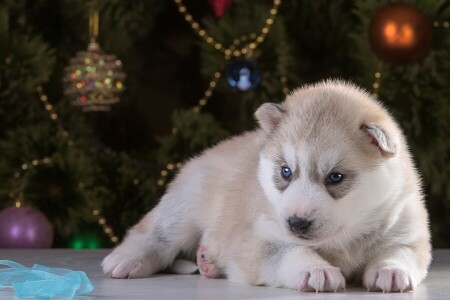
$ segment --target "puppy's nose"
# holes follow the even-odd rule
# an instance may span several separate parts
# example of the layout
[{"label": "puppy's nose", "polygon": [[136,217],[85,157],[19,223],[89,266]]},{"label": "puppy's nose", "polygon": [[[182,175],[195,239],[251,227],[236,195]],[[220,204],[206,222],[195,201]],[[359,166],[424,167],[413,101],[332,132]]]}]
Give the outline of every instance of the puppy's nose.
[{"label": "puppy's nose", "polygon": [[313,221],[309,221],[303,218],[300,218],[296,216],[293,216],[288,218],[288,223],[290,227],[291,230],[297,233],[303,233],[307,231],[307,230],[310,226],[312,222]]}]

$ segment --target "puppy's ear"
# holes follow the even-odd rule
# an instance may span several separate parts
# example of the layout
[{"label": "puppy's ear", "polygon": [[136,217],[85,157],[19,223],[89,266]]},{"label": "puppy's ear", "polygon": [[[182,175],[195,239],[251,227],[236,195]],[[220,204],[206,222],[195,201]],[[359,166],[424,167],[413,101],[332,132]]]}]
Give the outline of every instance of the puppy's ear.
[{"label": "puppy's ear", "polygon": [[278,125],[282,118],[285,113],[285,109],[283,108],[282,104],[270,103],[264,103],[259,107],[255,113],[255,116],[261,128],[268,133],[269,133]]},{"label": "puppy's ear", "polygon": [[392,129],[392,133],[390,135],[387,130],[383,128],[379,125],[375,123],[366,123],[361,126],[361,129],[365,131],[368,135],[370,139],[371,144],[378,148],[382,155],[386,157],[391,157],[395,155],[399,150],[399,144],[394,135],[394,129]]}]

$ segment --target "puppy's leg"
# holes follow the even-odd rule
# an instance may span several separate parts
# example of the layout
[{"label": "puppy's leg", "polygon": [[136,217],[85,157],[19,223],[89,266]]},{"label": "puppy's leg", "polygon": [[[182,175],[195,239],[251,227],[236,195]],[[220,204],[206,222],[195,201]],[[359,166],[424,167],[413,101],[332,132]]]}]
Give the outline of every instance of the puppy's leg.
[{"label": "puppy's leg", "polygon": [[369,291],[398,292],[409,291],[413,290],[423,279],[426,275],[427,271],[427,267],[430,260],[429,251],[422,251],[422,253],[417,253],[417,248],[411,247],[399,246],[395,248],[383,250],[381,254],[370,262],[366,268],[363,279],[363,282]]},{"label": "puppy's leg", "polygon": [[219,266],[213,255],[208,250],[207,246],[203,245],[205,244],[200,244],[200,245],[197,251],[197,264],[201,275],[207,278],[220,278],[222,275],[222,271],[221,271]]},{"label": "puppy's leg", "polygon": [[[307,292],[309,291],[322,292],[328,291],[335,292],[341,289],[345,289],[345,280],[339,268],[333,266],[320,257],[316,252],[311,249],[297,246],[281,248],[276,247],[270,251],[274,251],[271,259],[275,260],[279,259],[279,265],[276,269],[276,276],[271,280],[270,273],[266,274],[267,281],[272,285],[280,285],[285,287]],[[269,271],[274,267],[273,263],[268,262]]]},{"label": "puppy's leg", "polygon": [[197,264],[201,275],[207,278],[218,278],[223,277],[224,273],[223,269],[223,265],[219,264],[219,261],[221,261],[221,253],[223,249],[219,237],[221,237],[223,233],[218,232],[213,229],[209,228],[205,228],[205,230],[202,234],[200,245],[197,251]]},{"label": "puppy's leg", "polygon": [[150,212],[136,225],[130,230],[122,243],[110,254],[103,260],[102,266],[105,273],[114,278],[124,278],[145,277],[157,272],[169,266],[180,252],[193,252],[197,247],[200,235],[196,222],[196,213],[197,202],[191,198],[189,193],[183,193],[183,189],[171,189],[162,199],[158,206]]},{"label": "puppy's leg", "polygon": [[289,288],[307,292],[311,291],[318,292],[324,292],[328,291],[335,292],[341,289],[345,289],[345,280],[339,268],[332,266],[321,257],[312,249],[296,245],[279,242],[258,241],[251,244],[260,248],[246,249],[240,253],[235,253],[227,272],[229,276],[230,280],[241,281],[256,285],[263,285]]}]

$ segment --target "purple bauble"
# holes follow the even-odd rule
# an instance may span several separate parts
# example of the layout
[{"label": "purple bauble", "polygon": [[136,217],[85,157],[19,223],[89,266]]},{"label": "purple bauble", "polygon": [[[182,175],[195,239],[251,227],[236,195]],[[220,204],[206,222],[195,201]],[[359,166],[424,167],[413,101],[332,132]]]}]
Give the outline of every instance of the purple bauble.
[{"label": "purple bauble", "polygon": [[0,212],[0,248],[51,248],[53,241],[53,232],[52,227],[45,215],[33,208],[29,207],[9,207]]}]

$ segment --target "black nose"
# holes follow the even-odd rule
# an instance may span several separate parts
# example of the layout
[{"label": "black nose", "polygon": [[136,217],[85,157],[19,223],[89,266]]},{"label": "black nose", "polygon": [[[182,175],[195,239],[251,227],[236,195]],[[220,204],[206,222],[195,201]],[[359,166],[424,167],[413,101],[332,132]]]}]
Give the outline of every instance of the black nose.
[{"label": "black nose", "polygon": [[291,230],[297,233],[305,233],[310,226],[312,222],[313,221],[309,221],[303,218],[300,218],[296,216],[294,216],[288,218],[288,223],[290,227]]}]

